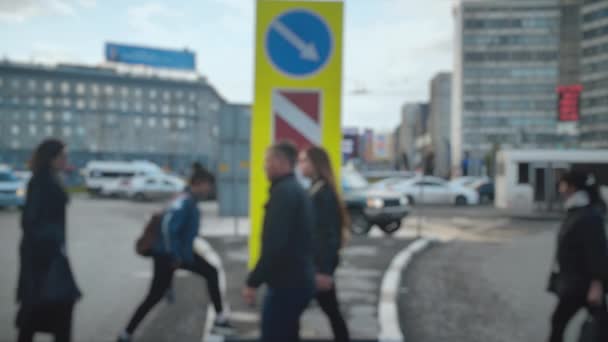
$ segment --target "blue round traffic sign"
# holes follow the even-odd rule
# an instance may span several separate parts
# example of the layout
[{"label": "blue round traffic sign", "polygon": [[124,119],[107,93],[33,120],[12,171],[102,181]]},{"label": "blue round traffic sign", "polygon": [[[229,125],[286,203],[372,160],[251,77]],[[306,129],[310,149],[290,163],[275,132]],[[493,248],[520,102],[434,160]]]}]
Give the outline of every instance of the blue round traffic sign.
[{"label": "blue round traffic sign", "polygon": [[301,78],[310,76],[321,70],[331,57],[333,46],[333,40],[331,30],[325,21],[318,15],[311,11],[303,9],[297,9],[284,12],[273,20],[267,30],[265,46],[268,57],[275,68],[288,76]]}]

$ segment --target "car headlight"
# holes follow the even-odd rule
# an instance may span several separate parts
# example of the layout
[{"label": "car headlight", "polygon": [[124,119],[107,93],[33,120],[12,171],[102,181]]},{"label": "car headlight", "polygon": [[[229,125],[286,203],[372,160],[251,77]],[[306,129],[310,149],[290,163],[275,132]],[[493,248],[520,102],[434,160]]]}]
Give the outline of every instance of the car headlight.
[{"label": "car headlight", "polygon": [[19,197],[24,197],[25,195],[25,190],[21,188],[16,190],[16,196]]},{"label": "car headlight", "polygon": [[376,198],[371,198],[367,200],[367,206],[370,208],[379,209],[384,207],[384,202],[382,199]]},{"label": "car headlight", "polygon": [[409,205],[409,201],[407,197],[406,198],[405,196],[400,199],[400,205],[405,206]]}]

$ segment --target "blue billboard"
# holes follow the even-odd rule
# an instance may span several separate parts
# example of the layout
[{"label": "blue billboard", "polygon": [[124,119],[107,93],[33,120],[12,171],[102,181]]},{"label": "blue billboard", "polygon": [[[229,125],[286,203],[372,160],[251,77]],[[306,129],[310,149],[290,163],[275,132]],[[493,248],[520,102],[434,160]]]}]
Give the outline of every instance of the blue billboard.
[{"label": "blue billboard", "polygon": [[107,61],[117,62],[131,64],[136,64],[145,65],[153,67],[187,70],[195,70],[195,53],[185,50],[172,50],[151,48],[111,43],[107,43],[105,47],[105,55]]}]

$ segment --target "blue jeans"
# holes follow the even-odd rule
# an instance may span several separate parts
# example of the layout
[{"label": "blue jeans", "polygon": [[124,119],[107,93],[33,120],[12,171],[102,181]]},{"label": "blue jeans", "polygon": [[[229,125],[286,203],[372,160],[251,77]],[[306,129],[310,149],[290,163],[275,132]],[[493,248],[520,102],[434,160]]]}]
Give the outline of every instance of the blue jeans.
[{"label": "blue jeans", "polygon": [[286,289],[268,288],[264,301],[262,317],[262,342],[295,342],[299,341],[299,337],[300,317],[314,296],[315,292],[314,287],[306,288]]}]

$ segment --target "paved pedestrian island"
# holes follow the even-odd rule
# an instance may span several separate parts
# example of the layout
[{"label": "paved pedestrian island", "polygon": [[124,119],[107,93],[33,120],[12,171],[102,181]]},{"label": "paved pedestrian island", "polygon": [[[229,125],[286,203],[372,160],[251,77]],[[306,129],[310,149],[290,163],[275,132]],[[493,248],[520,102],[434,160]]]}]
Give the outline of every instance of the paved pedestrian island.
[{"label": "paved pedestrian island", "polygon": [[[341,307],[351,334],[352,340],[360,342],[377,341],[380,329],[378,319],[378,304],[382,279],[386,270],[394,256],[412,241],[387,238],[354,237],[341,253],[341,265],[338,270],[336,280]],[[243,302],[240,295],[247,273],[248,248],[245,238],[224,238],[208,238],[213,248],[219,255],[222,261],[226,276],[226,292],[229,303],[231,319],[237,330],[238,335],[224,341],[240,342],[245,341],[256,341],[260,334],[259,325],[259,314],[263,297],[263,290],[259,292],[258,305],[251,307]],[[313,302],[302,317],[301,324],[301,334],[303,341],[332,341],[332,335],[328,320],[317,304]]]}]

